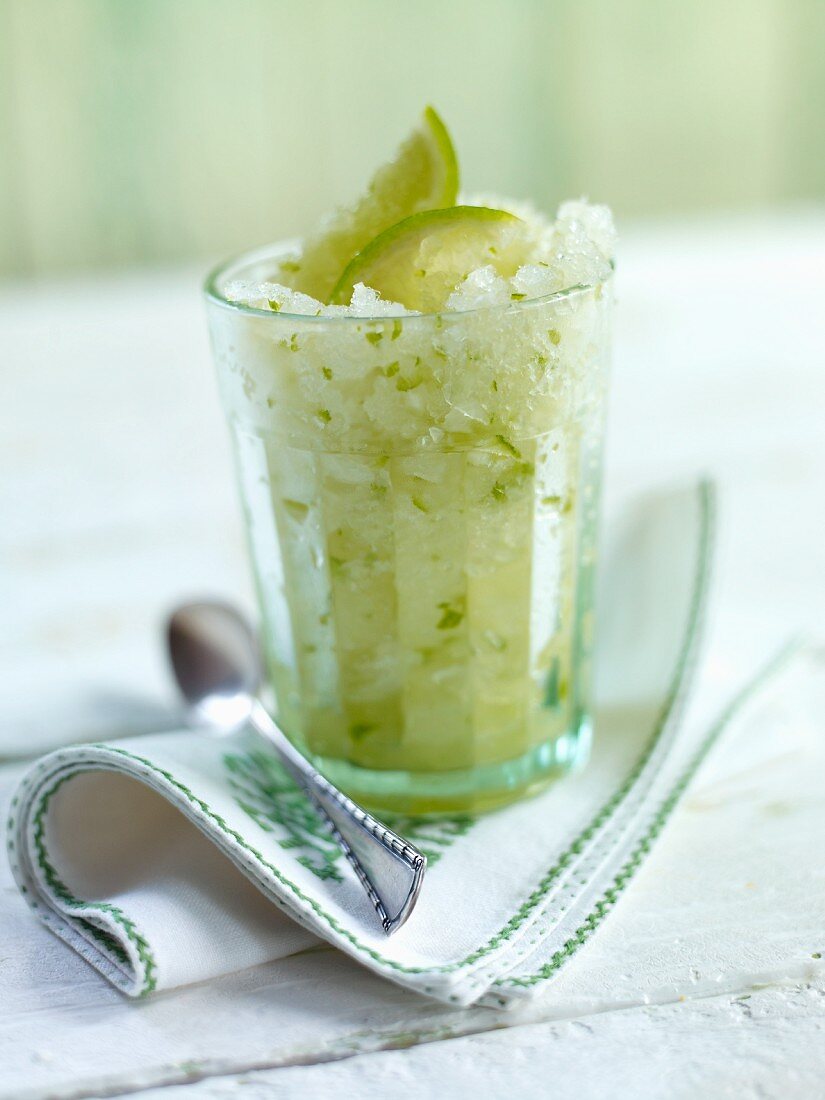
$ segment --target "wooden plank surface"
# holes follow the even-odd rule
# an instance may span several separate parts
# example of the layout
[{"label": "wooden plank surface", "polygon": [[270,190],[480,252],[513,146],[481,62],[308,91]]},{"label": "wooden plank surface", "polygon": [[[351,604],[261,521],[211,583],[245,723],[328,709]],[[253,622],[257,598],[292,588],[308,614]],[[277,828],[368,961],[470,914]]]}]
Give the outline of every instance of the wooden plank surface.
[{"label": "wooden plank surface", "polygon": [[140,1095],[143,1100],[267,1100],[297,1096],[304,1100],[324,1100],[337,1095],[354,1097],[408,1095],[424,1100],[460,1095],[492,1100],[513,1094],[526,1098],[554,1097],[558,1100],[602,1100],[606,1097],[643,1097],[647,1100],[695,1100],[700,1097],[735,1097],[740,1100],[804,1100],[821,1094],[823,1058],[819,1052],[825,1030],[825,995],[821,988],[802,985],[664,1006],[644,1006],[557,1022],[543,1022],[401,1050],[358,1056],[340,1061],[227,1076],[178,1087],[150,1089]]}]

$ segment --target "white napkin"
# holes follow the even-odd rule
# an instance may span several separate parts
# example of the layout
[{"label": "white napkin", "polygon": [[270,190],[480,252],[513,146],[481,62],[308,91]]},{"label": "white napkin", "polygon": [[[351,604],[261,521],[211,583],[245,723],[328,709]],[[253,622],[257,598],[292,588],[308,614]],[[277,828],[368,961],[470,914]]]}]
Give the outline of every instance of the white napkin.
[{"label": "white napkin", "polygon": [[476,819],[393,823],[429,855],[429,867],[418,906],[405,927],[388,939],[351,869],[308,805],[262,744],[249,735],[220,740],[185,731],[61,749],[43,758],[27,773],[12,801],[7,843],[17,884],[37,916],[126,994],[137,996],[205,979],[291,954],[325,939],[392,981],[446,1002],[508,1004],[541,991],[597,929],[629,882],[728,717],[710,729],[679,729],[679,714],[691,681],[707,602],[713,527],[713,490],[705,484],[647,499],[626,514],[603,559],[598,674],[600,703],[590,764],[533,799]]}]

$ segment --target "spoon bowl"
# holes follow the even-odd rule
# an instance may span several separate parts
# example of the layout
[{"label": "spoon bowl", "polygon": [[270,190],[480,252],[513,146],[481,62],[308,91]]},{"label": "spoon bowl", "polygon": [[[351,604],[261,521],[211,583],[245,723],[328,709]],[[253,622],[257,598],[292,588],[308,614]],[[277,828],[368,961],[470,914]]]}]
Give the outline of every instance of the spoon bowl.
[{"label": "spoon bowl", "polygon": [[184,604],[170,616],[167,626],[167,644],[174,675],[187,706],[189,723],[221,737],[237,732],[249,722],[252,701],[258,693],[262,679],[260,650],[256,636],[249,625],[233,607],[216,601]]}]

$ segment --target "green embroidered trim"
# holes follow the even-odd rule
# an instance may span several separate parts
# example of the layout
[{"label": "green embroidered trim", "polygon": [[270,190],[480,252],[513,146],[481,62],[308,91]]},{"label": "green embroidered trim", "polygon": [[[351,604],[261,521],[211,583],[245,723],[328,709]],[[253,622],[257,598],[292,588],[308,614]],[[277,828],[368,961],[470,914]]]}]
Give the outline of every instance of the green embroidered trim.
[{"label": "green embroidered trim", "polygon": [[275,839],[285,850],[302,849],[304,853],[296,856],[298,862],[320,879],[341,884],[344,879],[336,864],[343,851],[322,822],[308,798],[299,789],[276,759],[264,752],[255,750],[247,753],[225,754],[223,760],[236,804],[262,829],[268,833],[281,832]]},{"label": "green embroidered trim", "polygon": [[[166,784],[179,792],[206,817],[215,824],[242,849],[257,859],[279,883],[310,908],[319,920],[361,952],[387,968],[403,974],[437,974],[454,972],[488,955],[513,935],[540,903],[552,883],[626,798],[659,742],[674,708],[678,703],[695,655],[695,645],[707,590],[708,558],[714,515],[712,485],[703,482],[698,489],[701,508],[700,544],[692,602],[681,650],[665,701],[661,707],[646,747],[620,787],[606,802],[587,826],[542,878],[538,885],[507,923],[484,944],[460,960],[438,966],[406,966],[386,957],[360,940],[268,861],[220,816],[170,773],[147,759],[104,742],[93,746],[130,760],[165,780]],[[572,939],[578,945],[590,934],[579,929]],[[648,847],[656,834],[648,837]],[[135,938],[130,934],[129,939],[138,946]]]},{"label": "green embroidered trim", "polygon": [[[270,833],[286,833],[274,838],[285,850],[303,849],[296,860],[323,881],[338,883],[345,881],[337,865],[344,859],[344,853],[309,800],[275,757],[264,751],[254,750],[249,752],[224,754],[223,762],[229,774],[229,784],[237,804],[263,830]],[[446,849],[460,836],[466,835],[473,823],[472,817],[464,816],[427,821],[396,816],[384,820],[399,834],[406,837],[426,855],[430,867],[437,863]]]},{"label": "green embroidered trim", "polygon": [[767,679],[781,668],[797,650],[797,644],[791,644],[771,659],[748,685],[729,704],[702,742],[688,765],[676,781],[646,830],[608,888],[573,934],[539,971],[522,977],[501,979],[495,985],[527,988],[551,977],[586,941],[600,925],[619,898],[669,819],[685,790],[723,731],[737,712],[764,684]]},{"label": "green embroidered trim", "polygon": [[[60,878],[48,857],[45,841],[45,816],[52,798],[62,785],[78,773],[70,773],[59,778],[43,795],[33,818],[33,836],[37,857],[37,862],[52,893],[68,908],[94,908],[112,918],[123,930],[126,936],[134,946],[143,966],[143,979],[140,991],[141,997],[156,989],[157,975],[156,964],[148,943],[130,919],[118,907],[106,902],[89,903],[77,898]],[[76,922],[124,965],[132,964],[129,956],[113,936],[87,919],[75,917]]]}]

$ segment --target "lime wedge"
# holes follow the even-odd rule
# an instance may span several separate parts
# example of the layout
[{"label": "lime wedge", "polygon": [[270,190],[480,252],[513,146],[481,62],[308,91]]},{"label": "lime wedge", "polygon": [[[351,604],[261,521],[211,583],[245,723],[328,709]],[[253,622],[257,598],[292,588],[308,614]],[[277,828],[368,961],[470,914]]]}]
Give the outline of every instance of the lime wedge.
[{"label": "lime wedge", "polygon": [[339,209],[317,232],[306,240],[301,257],[286,264],[278,280],[325,303],[342,270],[361,249],[386,228],[417,212],[451,205],[455,202],[459,184],[458,165],[451,139],[445,125],[432,107],[427,107],[419,124],[400,147],[394,159],[377,170],[361,198],[351,207]]},{"label": "lime wedge", "polygon": [[442,309],[452,291],[472,271],[491,264],[501,276],[511,277],[524,260],[526,249],[526,225],[521,219],[503,210],[470,206],[457,206],[447,209],[429,211],[413,215],[386,230],[373,240],[348,264],[333,290],[331,302],[339,304],[348,302],[356,283],[363,283],[377,291],[383,298],[422,312],[434,312]]}]

